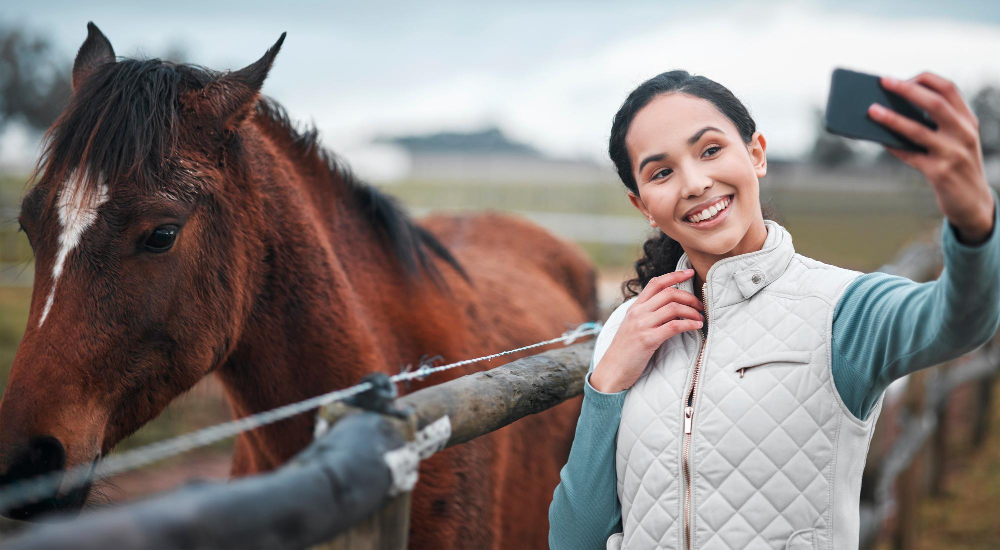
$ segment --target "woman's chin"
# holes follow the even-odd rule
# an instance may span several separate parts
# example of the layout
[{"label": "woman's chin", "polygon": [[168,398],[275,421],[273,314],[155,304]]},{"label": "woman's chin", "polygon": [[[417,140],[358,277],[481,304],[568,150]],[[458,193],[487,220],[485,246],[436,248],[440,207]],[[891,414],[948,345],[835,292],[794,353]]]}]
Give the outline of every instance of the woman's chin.
[{"label": "woman's chin", "polygon": [[699,238],[689,239],[689,244],[682,243],[684,250],[690,250],[694,249],[703,254],[715,256],[730,256],[733,250],[738,246],[742,239],[743,235],[737,235],[731,226],[724,228],[720,228],[720,231]]}]

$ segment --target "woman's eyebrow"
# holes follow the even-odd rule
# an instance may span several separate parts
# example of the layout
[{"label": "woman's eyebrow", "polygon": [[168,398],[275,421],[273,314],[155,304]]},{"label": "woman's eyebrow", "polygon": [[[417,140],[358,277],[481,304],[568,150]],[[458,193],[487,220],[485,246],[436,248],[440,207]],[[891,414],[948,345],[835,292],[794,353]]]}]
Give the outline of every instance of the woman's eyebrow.
[{"label": "woman's eyebrow", "polygon": [[694,145],[702,136],[705,132],[712,130],[725,134],[726,133],[716,127],[706,126],[694,134],[687,142],[688,145]]},{"label": "woman's eyebrow", "polygon": [[[687,140],[687,144],[690,146],[695,144],[707,131],[716,131],[725,134],[725,132],[715,127],[707,126],[698,131]],[[639,166],[639,172],[641,172],[644,166],[648,163],[663,160],[669,156],[665,153],[660,153],[648,156],[642,160]]]}]

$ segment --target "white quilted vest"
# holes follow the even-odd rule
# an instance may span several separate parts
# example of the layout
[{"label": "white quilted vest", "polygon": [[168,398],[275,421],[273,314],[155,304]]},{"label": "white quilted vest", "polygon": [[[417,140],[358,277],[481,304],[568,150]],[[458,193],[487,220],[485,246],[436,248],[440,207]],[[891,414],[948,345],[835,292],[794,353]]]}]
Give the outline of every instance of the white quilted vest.
[{"label": "white quilted vest", "polygon": [[[719,260],[708,272],[705,293],[708,335],[700,362],[701,331],[687,331],[669,339],[655,352],[641,377],[626,393],[617,439],[617,490],[622,509],[623,532],[610,536],[607,548],[687,548],[685,514],[689,514],[691,548],[845,549],[858,547],[860,484],[871,436],[881,409],[881,396],[866,421],[856,419],[840,398],[832,377],[830,354],[833,311],[845,288],[862,273],[829,265],[795,253],[790,234],[775,221],[764,220],[768,234],[762,250]],[[698,373],[693,396],[690,436],[685,433],[685,408],[697,365]],[[687,438],[691,491],[688,497],[684,466]],[[686,253],[679,259],[676,270],[692,267]],[[692,278],[676,286],[695,294]],[[615,310],[621,317],[634,297]]]}]

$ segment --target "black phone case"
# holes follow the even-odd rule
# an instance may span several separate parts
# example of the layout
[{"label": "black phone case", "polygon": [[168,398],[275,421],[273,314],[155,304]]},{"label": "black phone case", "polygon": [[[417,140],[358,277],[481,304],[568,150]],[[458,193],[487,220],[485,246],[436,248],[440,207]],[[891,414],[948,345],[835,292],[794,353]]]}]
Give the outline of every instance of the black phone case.
[{"label": "black phone case", "polygon": [[936,130],[938,126],[928,114],[902,97],[883,88],[880,83],[879,76],[838,68],[833,72],[824,121],[825,129],[831,133],[850,138],[873,141],[897,148],[926,154],[927,150],[870,118],[868,114],[868,107],[873,103],[877,103],[930,128]]}]

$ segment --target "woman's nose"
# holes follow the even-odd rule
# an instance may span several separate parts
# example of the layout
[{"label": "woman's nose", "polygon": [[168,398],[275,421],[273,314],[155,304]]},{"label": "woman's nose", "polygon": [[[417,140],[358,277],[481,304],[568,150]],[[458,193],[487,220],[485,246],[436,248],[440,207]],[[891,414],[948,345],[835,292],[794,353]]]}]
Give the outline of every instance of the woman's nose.
[{"label": "woman's nose", "polygon": [[714,182],[711,178],[704,174],[694,173],[688,173],[683,179],[683,188],[684,196],[688,198],[701,196],[708,188],[712,187]]}]

